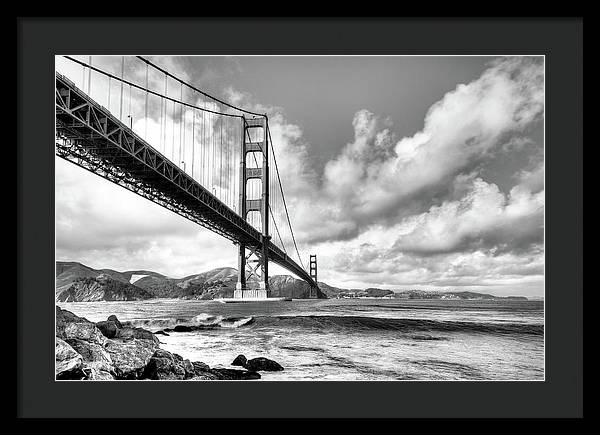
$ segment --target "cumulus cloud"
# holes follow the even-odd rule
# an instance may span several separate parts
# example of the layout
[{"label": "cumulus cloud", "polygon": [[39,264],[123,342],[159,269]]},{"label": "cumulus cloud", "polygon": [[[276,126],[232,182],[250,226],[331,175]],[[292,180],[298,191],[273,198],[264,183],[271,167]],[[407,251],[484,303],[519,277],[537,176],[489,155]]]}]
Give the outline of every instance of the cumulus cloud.
[{"label": "cumulus cloud", "polygon": [[403,220],[398,229],[400,234],[393,246],[395,250],[410,253],[429,255],[442,253],[470,251],[480,249],[492,249],[510,251],[527,248],[532,244],[542,242],[543,230],[544,190],[532,195],[530,190],[521,185],[516,186],[505,196],[496,185],[488,183],[477,177],[468,191],[460,200],[444,202],[441,206],[435,206],[426,212]]},{"label": "cumulus cloud", "polygon": [[[328,202],[333,201],[358,228],[394,214],[422,192],[443,189],[454,176],[475,166],[508,135],[522,131],[543,113],[543,68],[539,62],[525,58],[499,60],[473,82],[459,85],[431,107],[426,116],[423,129],[412,136],[403,138],[392,145],[393,136],[387,131],[388,126],[378,128],[379,120],[369,111],[358,112],[354,118],[355,141],[348,144],[338,157],[325,165],[324,188]],[[333,230],[330,237],[334,238],[339,235]]]},{"label": "cumulus cloud", "polygon": [[533,166],[522,169],[516,173],[514,177],[520,185],[522,185],[528,189],[533,192],[537,192],[544,188],[544,162],[542,161]]}]

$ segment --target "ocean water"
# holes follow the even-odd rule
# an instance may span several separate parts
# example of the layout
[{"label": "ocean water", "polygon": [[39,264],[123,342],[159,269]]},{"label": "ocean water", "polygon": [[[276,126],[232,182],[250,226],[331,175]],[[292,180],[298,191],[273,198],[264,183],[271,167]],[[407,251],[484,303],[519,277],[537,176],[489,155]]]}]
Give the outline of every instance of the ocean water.
[{"label": "ocean water", "polygon": [[169,332],[170,336],[159,335],[162,348],[194,361],[201,361],[215,367],[227,367],[239,353],[249,358],[262,356],[276,360],[286,369],[281,372],[261,372],[262,380],[360,380],[544,380],[544,314],[542,301],[493,300],[407,300],[361,299],[299,300],[277,302],[224,304],[220,302],[170,299],[157,299],[144,301],[59,303],[61,307],[92,321],[101,321],[114,314],[122,321],[131,321],[136,325],[154,331],[178,325],[202,325],[214,327],[190,332]]}]

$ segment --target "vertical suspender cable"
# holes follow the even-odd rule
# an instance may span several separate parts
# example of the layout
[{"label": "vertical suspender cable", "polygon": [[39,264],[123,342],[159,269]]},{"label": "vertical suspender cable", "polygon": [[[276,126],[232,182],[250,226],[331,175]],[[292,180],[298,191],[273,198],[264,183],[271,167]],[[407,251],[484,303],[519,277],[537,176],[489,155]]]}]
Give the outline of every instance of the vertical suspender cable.
[{"label": "vertical suspender cable", "polygon": [[231,195],[230,188],[232,184],[231,181],[230,166],[231,168],[230,143],[230,127],[229,118],[226,118],[226,153],[227,157],[226,161],[227,173],[227,181],[226,185],[227,189],[226,191],[227,193],[228,205],[231,206]]},{"label": "vertical suspender cable", "polygon": [[122,121],[122,117],[123,97],[123,87],[124,71],[124,56],[122,56],[121,69],[121,73],[120,92],[120,105],[119,116],[119,120]]},{"label": "vertical suspender cable", "polygon": [[[172,151],[172,161],[176,160],[175,159],[175,118],[176,104],[174,100],[173,102],[173,106],[171,120],[172,118],[172,143],[171,141],[172,147],[171,145]],[[180,163],[177,165],[180,166]]]},{"label": "vertical suspender cable", "polygon": [[[91,76],[92,70],[93,69],[89,68],[88,75],[88,95],[92,96],[91,95]],[[92,56],[89,56],[88,61],[89,65],[92,66]]]},{"label": "vertical suspender cable", "polygon": [[[185,153],[186,149],[185,132],[186,119],[187,109],[183,106],[182,105],[182,109],[184,113],[183,116],[183,136],[181,140],[183,144],[182,159],[182,161],[184,165],[184,172],[186,172],[187,163],[186,160]],[[180,130],[181,132],[181,127]]]},{"label": "vertical suspender cable", "polygon": [[202,111],[201,137],[201,176],[200,174],[201,180],[202,185],[206,187],[205,175],[206,171],[205,169],[206,165],[205,150],[206,146],[205,131],[205,113],[206,112]]},{"label": "vertical suspender cable", "polygon": [[145,85],[146,90],[145,99],[145,124],[144,139],[147,140],[148,119],[148,68],[148,64],[146,64],[146,69],[145,80],[146,78]]},{"label": "vertical suspender cable", "polygon": [[[178,166],[180,167],[185,155],[183,151],[183,159],[182,158],[182,135],[183,113],[183,105],[180,105],[180,121],[179,125],[180,129],[179,134],[179,161]],[[181,84],[180,87],[180,101],[183,101],[183,84]]]},{"label": "vertical suspender cable", "polygon": [[[223,195],[223,117],[219,118],[221,119],[220,125],[221,131],[219,149],[219,196],[222,197]],[[223,200],[222,198],[219,199]]]},{"label": "vertical suspender cable", "polygon": [[[163,150],[165,157],[167,154],[167,148],[166,139],[167,135],[166,131],[167,127],[167,100],[163,98],[164,102],[164,118],[163,123],[164,121],[163,132]],[[168,96],[168,78],[166,74],[165,77],[165,96]]]},{"label": "vertical suspender cable", "polygon": [[192,178],[194,178],[194,172],[195,152],[195,119],[196,115],[195,109],[191,109],[193,110],[193,114],[192,133]]},{"label": "vertical suspender cable", "polygon": [[130,127],[133,131],[132,123],[133,125],[133,118],[131,112],[131,100],[132,94],[131,96],[132,90],[131,85],[129,85],[129,94],[128,115],[130,119]]}]

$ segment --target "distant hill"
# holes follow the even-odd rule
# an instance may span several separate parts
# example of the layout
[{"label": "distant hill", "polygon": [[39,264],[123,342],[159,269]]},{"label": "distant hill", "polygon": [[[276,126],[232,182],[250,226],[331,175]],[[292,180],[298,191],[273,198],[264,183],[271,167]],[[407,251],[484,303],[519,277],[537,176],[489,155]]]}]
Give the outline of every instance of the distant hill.
[{"label": "distant hill", "polygon": [[111,269],[103,269],[97,270],[77,262],[56,262],[56,295],[70,287],[73,282],[78,278],[95,278],[101,275],[106,275],[115,280],[124,283],[130,283],[132,275],[149,275],[162,277],[163,275],[148,271],[136,271],[118,272]]},{"label": "distant hill", "polygon": [[341,293],[345,292],[346,290],[331,286],[323,282],[318,282],[319,287],[322,292],[329,298],[334,298],[338,296]]},{"label": "distant hill", "polygon": [[[272,297],[289,297],[299,299],[303,299],[310,298],[310,285],[306,282],[288,275],[276,275],[269,278],[269,286],[271,290]],[[327,298],[327,296],[321,289],[317,289],[317,298],[322,299]]]},{"label": "distant hill", "polygon": [[499,299],[522,300],[529,300],[523,296],[508,296],[504,297],[469,291],[448,291],[442,292],[438,291],[418,290],[404,290],[402,291],[397,291],[394,296],[397,298],[406,299],[447,299],[480,300],[495,300]]},{"label": "distant hill", "polygon": [[124,301],[149,299],[154,297],[152,294],[134,285],[114,279],[109,274],[101,274],[95,277],[76,277],[70,286],[56,294],[56,301],[63,302],[79,302],[102,301]]}]

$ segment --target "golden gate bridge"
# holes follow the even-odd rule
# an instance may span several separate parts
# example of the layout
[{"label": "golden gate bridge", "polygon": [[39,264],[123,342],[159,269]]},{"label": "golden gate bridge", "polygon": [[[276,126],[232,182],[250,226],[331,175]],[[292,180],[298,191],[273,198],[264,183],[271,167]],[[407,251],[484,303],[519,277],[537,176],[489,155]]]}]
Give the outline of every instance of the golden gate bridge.
[{"label": "golden gate bridge", "polygon": [[120,71],[109,71],[96,65],[91,55],[86,61],[63,55],[74,67],[81,68],[81,80],[77,83],[56,71],[56,155],[178,214],[238,244],[238,276],[233,298],[252,300],[270,298],[268,261],[282,266],[309,284],[311,298],[318,295],[316,255],[311,255],[309,272],[305,269],[294,235],[274,150],[268,116],[241,108],[210,95],[179,78],[142,56],[120,56]]}]

